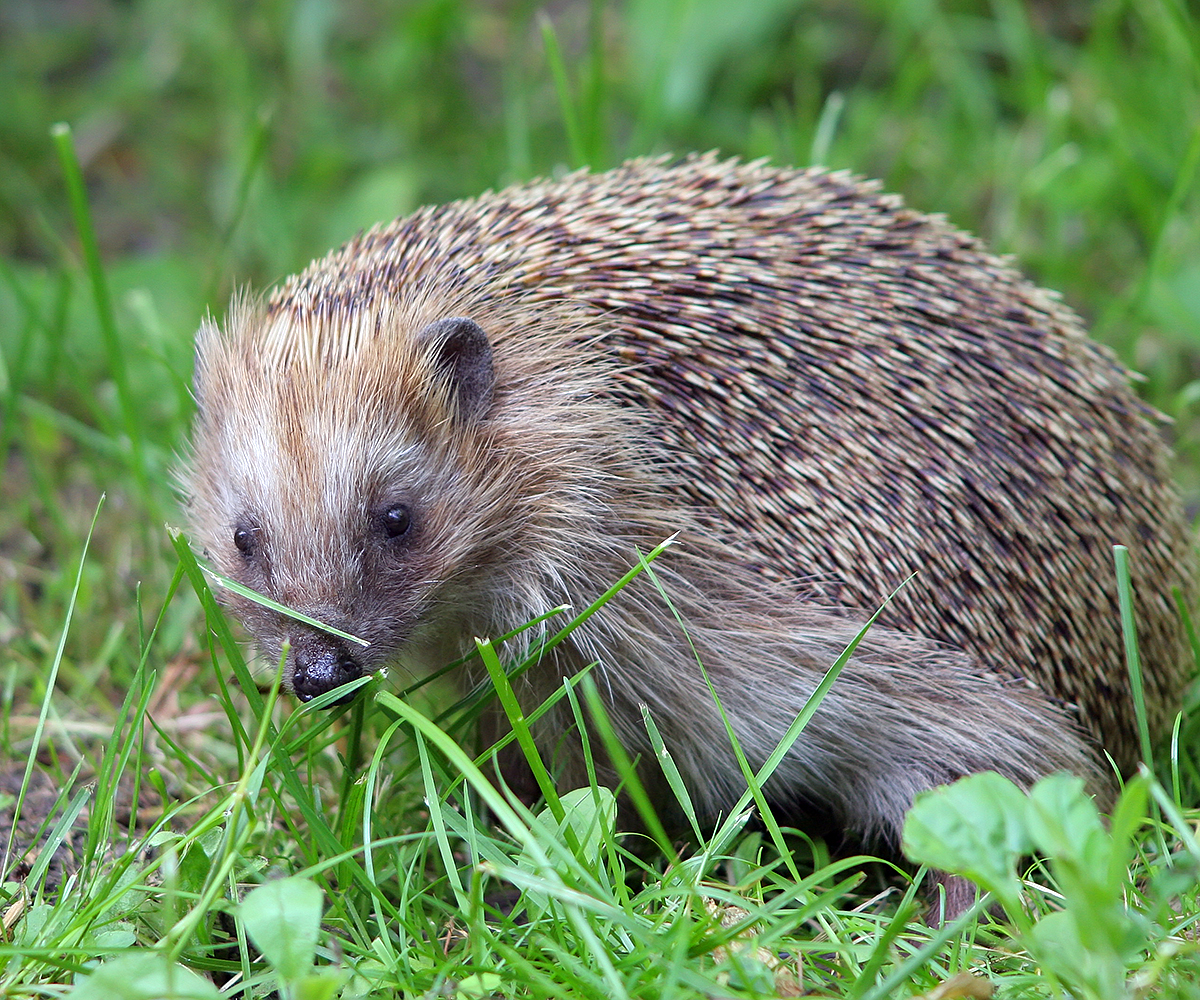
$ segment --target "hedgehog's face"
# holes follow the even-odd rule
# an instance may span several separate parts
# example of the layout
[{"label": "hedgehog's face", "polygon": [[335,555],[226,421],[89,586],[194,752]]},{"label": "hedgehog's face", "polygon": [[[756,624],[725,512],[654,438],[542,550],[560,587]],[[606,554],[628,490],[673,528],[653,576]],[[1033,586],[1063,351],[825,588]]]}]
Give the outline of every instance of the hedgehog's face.
[{"label": "hedgehog's face", "polygon": [[266,656],[279,658],[285,643],[291,648],[284,680],[305,701],[374,670],[413,648],[438,644],[447,583],[469,569],[483,531],[480,499],[470,480],[462,451],[484,427],[494,384],[491,348],[481,327],[467,319],[443,319],[388,347],[389,353],[319,361],[270,353],[271,339],[241,328],[235,315],[228,337],[207,325],[199,336],[196,385],[199,408],[194,437],[195,460],[188,481],[193,532],[216,570],[284,606],[367,641],[365,648],[228,592],[223,599],[250,631]]}]

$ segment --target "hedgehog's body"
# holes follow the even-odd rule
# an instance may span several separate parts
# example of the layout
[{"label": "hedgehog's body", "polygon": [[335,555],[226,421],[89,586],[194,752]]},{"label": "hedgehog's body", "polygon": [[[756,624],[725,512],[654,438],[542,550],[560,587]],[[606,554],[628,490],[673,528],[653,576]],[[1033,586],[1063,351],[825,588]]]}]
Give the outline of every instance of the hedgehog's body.
[{"label": "hedgehog's body", "polygon": [[[362,236],[284,285],[264,309],[237,305],[223,335],[208,324],[199,335],[193,517],[196,533],[219,569],[293,607],[372,641],[364,652],[240,601],[235,604],[269,654],[291,639],[293,689],[306,698],[393,659],[444,663],[562,603],[582,609],[663,537],[681,535],[654,568],[682,617],[753,764],[761,763],[858,625],[907,579],[775,777],[775,798],[830,810],[850,829],[894,836],[914,792],[976,769],[995,768],[1023,782],[1060,767],[1094,775],[1099,745],[1128,768],[1137,750],[1115,595],[1111,544],[1131,546],[1149,718],[1156,732],[1175,709],[1186,661],[1170,588],[1189,586],[1190,548],[1153,417],[1129,390],[1123,369],[1084,336],[1073,314],[958,232],[845,175],[786,171],[699,158],[676,165],[640,161],[599,176],[576,175],[422,212]],[[534,697],[593,660],[622,736],[635,752],[648,750],[638,705],[647,704],[701,806],[713,813],[731,804],[742,780],[687,638],[651,584],[643,578],[617,597],[529,677]]]}]

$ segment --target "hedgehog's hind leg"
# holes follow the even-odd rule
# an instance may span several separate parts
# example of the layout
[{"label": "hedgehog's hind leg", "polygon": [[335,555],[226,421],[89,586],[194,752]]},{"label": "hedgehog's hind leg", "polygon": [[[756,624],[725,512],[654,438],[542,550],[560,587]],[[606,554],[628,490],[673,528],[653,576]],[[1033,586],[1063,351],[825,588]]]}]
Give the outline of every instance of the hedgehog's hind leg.
[{"label": "hedgehog's hind leg", "polygon": [[[771,778],[768,789],[775,802],[819,803],[837,817],[847,832],[898,851],[905,814],[918,793],[973,773],[994,769],[1025,789],[1049,773],[1066,770],[1085,778],[1091,790],[1105,800],[1110,789],[1093,751],[1068,714],[1031,686],[987,671],[966,654],[878,626],[869,632]],[[751,763],[766,761],[847,641],[847,622],[834,616],[822,630],[820,614],[805,614],[789,632],[790,650],[776,623],[755,638],[743,632],[729,648],[707,648],[716,690]],[[935,880],[945,888],[947,920],[974,903],[975,887],[965,880],[935,872]]]}]

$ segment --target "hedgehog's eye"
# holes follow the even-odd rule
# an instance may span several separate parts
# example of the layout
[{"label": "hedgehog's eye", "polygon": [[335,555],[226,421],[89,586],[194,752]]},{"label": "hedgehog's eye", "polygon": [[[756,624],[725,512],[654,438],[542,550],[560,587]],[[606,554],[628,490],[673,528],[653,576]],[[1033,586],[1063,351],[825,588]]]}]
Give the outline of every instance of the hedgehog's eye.
[{"label": "hedgehog's eye", "polygon": [[394,539],[404,536],[409,530],[411,526],[411,518],[408,508],[402,505],[396,505],[386,510],[382,516],[383,529],[388,538]]},{"label": "hedgehog's eye", "polygon": [[252,555],[257,546],[257,529],[249,525],[239,524],[234,527],[233,537],[234,545],[243,555],[248,557]]}]

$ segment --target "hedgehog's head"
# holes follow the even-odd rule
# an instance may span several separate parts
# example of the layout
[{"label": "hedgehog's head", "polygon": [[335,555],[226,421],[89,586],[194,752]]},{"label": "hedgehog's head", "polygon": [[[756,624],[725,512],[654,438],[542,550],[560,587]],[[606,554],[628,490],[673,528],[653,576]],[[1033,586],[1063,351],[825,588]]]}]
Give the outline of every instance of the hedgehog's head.
[{"label": "hedgehog's head", "polygon": [[[195,388],[198,403],[191,468],[185,475],[193,537],[217,571],[292,609],[368,641],[363,648],[226,591],[224,600],[251,632],[264,654],[278,658],[286,641],[291,649],[285,681],[298,697],[306,701],[381,666],[412,644],[433,643],[448,590],[495,546],[505,544],[493,522],[498,513],[480,471],[495,443],[489,418],[496,382],[492,349],[485,331],[470,318],[448,317],[411,324],[386,309],[263,311],[241,302],[232,311],[224,332],[207,321],[198,334]],[[460,619],[471,600],[469,584],[454,599]]]}]

